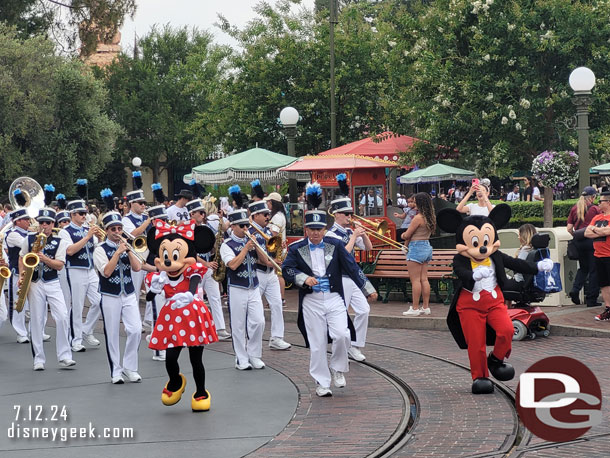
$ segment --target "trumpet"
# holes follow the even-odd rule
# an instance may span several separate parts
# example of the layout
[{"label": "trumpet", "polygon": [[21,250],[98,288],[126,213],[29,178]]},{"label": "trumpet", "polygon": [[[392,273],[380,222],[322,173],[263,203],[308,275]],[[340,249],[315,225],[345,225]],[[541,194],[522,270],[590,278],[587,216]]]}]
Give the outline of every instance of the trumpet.
[{"label": "trumpet", "polygon": [[254,225],[250,225],[266,240],[266,249],[270,252],[272,257],[277,260],[281,258],[283,250],[282,239],[281,235],[271,236],[266,234]]},{"label": "trumpet", "polygon": [[246,232],[245,233],[249,240],[253,242],[254,244],[259,250],[271,263],[276,270],[277,275],[281,277],[282,271],[281,266],[266,252],[263,246],[262,246],[257,242],[255,237],[246,230]]}]

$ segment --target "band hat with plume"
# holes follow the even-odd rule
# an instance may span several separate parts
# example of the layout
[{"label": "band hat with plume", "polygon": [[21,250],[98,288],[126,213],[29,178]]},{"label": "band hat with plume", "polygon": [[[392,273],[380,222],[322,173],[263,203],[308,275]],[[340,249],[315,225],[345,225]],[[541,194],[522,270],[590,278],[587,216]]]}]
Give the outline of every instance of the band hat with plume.
[{"label": "band hat with plume", "polygon": [[259,201],[251,202],[248,207],[248,211],[249,210],[251,215],[254,215],[260,213],[270,213],[270,211],[266,201],[262,200]]},{"label": "band hat with plume", "polygon": [[259,179],[255,179],[257,180],[253,180],[250,184],[252,189],[252,197],[256,196],[260,200],[264,199],[264,191],[262,187]]},{"label": "band hat with plume", "polygon": [[160,204],[163,204],[167,198],[165,197],[161,183],[153,183],[151,186],[155,200]]},{"label": "band hat with plume", "polygon": [[65,210],[67,207],[67,203],[66,198],[64,194],[60,193],[55,196],[55,198],[57,202],[58,207],[62,210]]},{"label": "band hat with plume", "polygon": [[322,201],[322,189],[318,182],[309,182],[306,187],[306,197],[310,210],[305,213],[305,227],[313,229],[322,229],[326,227],[326,212],[319,210],[318,209]]},{"label": "band hat with plume", "polygon": [[229,193],[231,197],[235,203],[235,209],[239,209],[243,208],[243,202],[244,204],[243,196],[241,192],[241,188],[237,185],[232,185],[228,190]]},{"label": "band hat with plume", "polygon": [[139,190],[141,189],[143,184],[141,171],[137,170],[139,171],[133,171],[132,174],[132,179],[133,189],[134,191]]},{"label": "band hat with plume", "polygon": [[168,217],[165,207],[162,203],[161,205],[154,206],[149,208],[148,211],[148,215],[150,219],[167,219]]},{"label": "band hat with plume", "polygon": [[142,202],[146,202],[146,201],[143,190],[133,190],[135,191],[128,192],[126,196],[127,200],[129,203]]},{"label": "band hat with plume", "polygon": [[26,208],[20,208],[9,213],[9,216],[12,222],[25,218],[29,219],[29,215]]},{"label": "band hat with plume", "polygon": [[44,202],[47,206],[51,204],[54,198],[55,187],[51,184],[45,184],[43,188],[44,192]]},{"label": "band hat with plume", "polygon": [[193,197],[193,199],[198,199],[206,192],[205,187],[199,184],[195,179],[191,179],[189,183]]},{"label": "band hat with plume", "polygon": [[87,186],[88,182],[87,179],[77,179],[76,183],[76,187],[78,196],[82,199],[86,199],[87,195]]},{"label": "band hat with plume", "polygon": [[331,213],[353,213],[354,211],[352,202],[350,198],[349,199],[350,191],[349,186],[347,182],[347,177],[345,173],[340,173],[336,177],[340,192],[336,199],[335,199],[330,202],[331,208]]},{"label": "band hat with plume", "polygon": [[59,223],[63,221],[70,221],[71,217],[70,218],[70,213],[67,211],[58,211],[56,215],[56,223]]},{"label": "band hat with plume", "polygon": [[38,214],[35,219],[39,222],[44,221],[45,221],[54,223],[57,215],[55,210],[52,208],[48,207],[44,207],[40,209],[39,210]]},{"label": "band hat with plume", "polygon": [[245,209],[236,209],[228,214],[227,217],[231,225],[236,224],[248,224],[250,223],[248,215],[248,211]]},{"label": "band hat with plume", "polygon": [[83,212],[87,212],[87,210],[86,205],[84,200],[72,200],[74,201],[69,201],[67,204],[67,209],[70,213]]},{"label": "band hat with plume", "polygon": [[102,222],[104,229],[114,225],[123,225],[122,221],[122,217],[120,213],[114,210],[115,208],[115,203],[111,189],[105,187],[100,193],[101,196],[105,203],[107,207],[107,211],[102,218]]},{"label": "band hat with plume", "polygon": [[205,211],[205,209],[203,203],[201,199],[198,198],[188,202],[186,205],[187,210],[191,213],[198,211]]}]

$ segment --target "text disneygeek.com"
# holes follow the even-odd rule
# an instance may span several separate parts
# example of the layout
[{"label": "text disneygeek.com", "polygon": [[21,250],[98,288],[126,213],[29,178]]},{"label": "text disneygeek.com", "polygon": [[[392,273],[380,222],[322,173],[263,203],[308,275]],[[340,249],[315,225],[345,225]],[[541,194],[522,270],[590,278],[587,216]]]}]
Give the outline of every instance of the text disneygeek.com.
[{"label": "text disneygeek.com", "polygon": [[[63,422],[68,422],[68,410],[66,406],[56,405],[47,406],[35,405],[24,406],[14,405],[15,416],[7,431],[8,439],[27,440],[49,440],[53,442],[66,442],[70,440],[85,439],[134,439],[134,431],[132,427],[97,427],[91,422],[83,426],[59,426]],[[45,426],[44,422],[54,422]]]}]

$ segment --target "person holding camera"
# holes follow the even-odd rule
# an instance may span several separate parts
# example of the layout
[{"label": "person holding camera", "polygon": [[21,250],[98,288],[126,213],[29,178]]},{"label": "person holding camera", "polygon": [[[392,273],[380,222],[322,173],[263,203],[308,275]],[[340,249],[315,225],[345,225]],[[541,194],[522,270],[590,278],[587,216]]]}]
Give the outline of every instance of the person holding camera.
[{"label": "person holding camera", "polygon": [[[485,185],[480,183],[478,179],[472,179],[472,185],[464,197],[460,202],[456,208],[457,211],[472,216],[477,215],[488,216],[491,211],[494,207],[489,200],[489,188]],[[478,202],[467,204],[474,192],[476,195]]]}]

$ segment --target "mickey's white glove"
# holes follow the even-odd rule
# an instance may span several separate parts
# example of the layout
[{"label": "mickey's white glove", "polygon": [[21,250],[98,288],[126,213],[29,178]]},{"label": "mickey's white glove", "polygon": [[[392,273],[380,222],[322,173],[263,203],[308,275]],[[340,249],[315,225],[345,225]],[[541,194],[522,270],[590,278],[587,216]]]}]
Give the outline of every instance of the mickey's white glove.
[{"label": "mickey's white glove", "polygon": [[151,285],[149,291],[156,294],[160,294],[162,292],[163,288],[169,281],[168,277],[167,272],[163,271],[158,274],[153,276],[151,280]]},{"label": "mickey's white glove", "polygon": [[487,278],[493,275],[494,271],[491,267],[487,267],[483,266],[484,267],[478,267],[474,270],[473,275],[473,280],[475,281],[479,281],[483,279],[483,278]]},{"label": "mickey's white glove", "polygon": [[553,261],[549,258],[544,258],[546,259],[543,259],[537,263],[537,267],[539,271],[549,272],[553,269],[554,265]]},{"label": "mickey's white glove", "polygon": [[185,307],[189,305],[194,299],[194,295],[190,291],[186,291],[188,292],[178,293],[171,297],[171,299],[173,302],[171,308],[173,310]]}]

